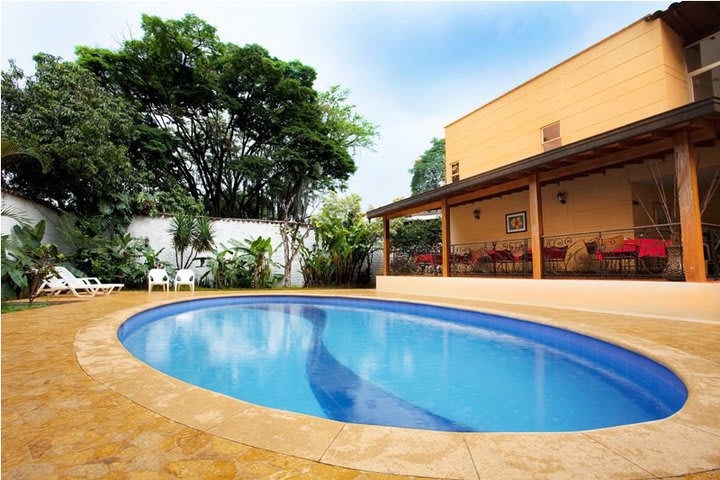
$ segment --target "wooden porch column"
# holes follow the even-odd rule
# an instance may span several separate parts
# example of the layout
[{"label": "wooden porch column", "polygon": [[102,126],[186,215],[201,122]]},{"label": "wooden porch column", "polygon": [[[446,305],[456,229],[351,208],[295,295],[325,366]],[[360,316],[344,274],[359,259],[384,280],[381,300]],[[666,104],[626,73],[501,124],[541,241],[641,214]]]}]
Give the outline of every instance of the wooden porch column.
[{"label": "wooden porch column", "polygon": [[390,221],[388,217],[384,215],[383,220],[383,276],[390,276]]},{"label": "wooden porch column", "polygon": [[441,215],[442,245],[442,273],[443,277],[450,277],[450,270],[451,239],[450,232],[450,213],[447,199],[443,199],[441,206]]},{"label": "wooden porch column", "polygon": [[675,169],[678,187],[678,198],[684,270],[687,282],[703,282],[707,281],[703,247],[701,217],[697,175],[697,160],[688,132],[681,132],[674,136]]},{"label": "wooden porch column", "polygon": [[533,174],[528,177],[529,189],[529,202],[531,235],[532,265],[533,279],[542,279],[543,263],[543,247],[542,242],[543,228],[541,190],[538,181],[537,174]]}]

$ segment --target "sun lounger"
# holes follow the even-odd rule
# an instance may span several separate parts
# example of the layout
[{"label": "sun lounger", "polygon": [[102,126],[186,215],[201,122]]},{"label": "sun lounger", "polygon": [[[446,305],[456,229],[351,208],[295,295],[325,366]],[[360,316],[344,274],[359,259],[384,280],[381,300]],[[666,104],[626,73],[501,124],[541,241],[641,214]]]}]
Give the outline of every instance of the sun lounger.
[{"label": "sun lounger", "polygon": [[51,276],[45,279],[39,288],[38,295],[43,294],[51,295],[56,296],[62,293],[70,291],[70,289],[61,279]]},{"label": "sun lounger", "polygon": [[124,284],[116,283],[111,283],[105,284],[95,277],[79,278],[74,276],[69,270],[64,267],[55,267],[55,270],[61,278],[68,286],[77,290],[88,290],[82,286],[88,286],[93,288],[95,292],[104,295],[109,294],[116,290],[119,291],[124,287]]}]

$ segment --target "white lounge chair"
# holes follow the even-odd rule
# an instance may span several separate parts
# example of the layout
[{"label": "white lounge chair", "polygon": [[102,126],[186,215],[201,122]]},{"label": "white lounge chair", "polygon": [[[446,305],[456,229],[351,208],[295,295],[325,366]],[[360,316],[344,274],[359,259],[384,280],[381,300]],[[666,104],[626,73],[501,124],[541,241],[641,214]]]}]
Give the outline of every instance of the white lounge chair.
[{"label": "white lounge chair", "polygon": [[95,287],[96,292],[105,295],[109,294],[116,290],[119,291],[124,287],[124,284],[116,283],[102,283],[97,277],[92,277],[78,278],[65,267],[55,267],[55,270],[61,278],[68,286],[80,289],[83,284]]},{"label": "white lounge chair", "polygon": [[40,292],[52,295],[58,295],[65,292],[70,292],[77,297],[93,297],[102,291],[103,295],[106,291],[101,289],[101,285],[95,284],[89,284],[77,279],[69,281],[52,276],[45,280],[41,286]]},{"label": "white lounge chair", "polygon": [[170,277],[165,269],[151,269],[148,273],[148,293],[152,290],[153,286],[162,286],[164,291],[169,291],[169,287]]},{"label": "white lounge chair", "polygon": [[39,286],[38,295],[43,294],[51,295],[56,296],[62,293],[70,291],[70,288],[60,279],[54,276],[50,276],[44,280],[40,287]]},{"label": "white lounge chair", "polygon": [[191,291],[194,292],[194,285],[195,275],[193,271],[189,269],[182,269],[177,271],[174,281],[174,288],[177,293],[177,291],[179,286],[185,285],[189,286]]}]

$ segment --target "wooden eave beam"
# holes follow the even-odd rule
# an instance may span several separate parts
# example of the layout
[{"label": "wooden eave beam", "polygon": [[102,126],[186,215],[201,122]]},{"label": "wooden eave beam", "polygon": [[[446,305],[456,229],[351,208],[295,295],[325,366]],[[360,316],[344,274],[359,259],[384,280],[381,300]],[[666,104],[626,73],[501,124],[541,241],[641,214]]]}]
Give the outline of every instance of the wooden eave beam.
[{"label": "wooden eave beam", "polygon": [[639,147],[630,148],[620,152],[599,157],[592,160],[587,160],[568,167],[556,169],[548,172],[543,172],[538,175],[538,181],[542,184],[550,182],[557,179],[571,177],[582,174],[588,171],[596,170],[600,170],[641,157],[645,157],[664,152],[672,151],[673,147],[673,143],[672,139],[667,139],[662,141]]},{"label": "wooden eave beam", "polygon": [[479,189],[478,190],[451,197],[447,200],[450,206],[456,206],[485,198],[491,197],[524,189],[528,187],[528,177],[524,177],[519,179]]},{"label": "wooden eave beam", "polygon": [[412,214],[436,209],[441,208],[442,204],[441,200],[431,202],[402,210],[387,215],[388,219],[396,218]]}]

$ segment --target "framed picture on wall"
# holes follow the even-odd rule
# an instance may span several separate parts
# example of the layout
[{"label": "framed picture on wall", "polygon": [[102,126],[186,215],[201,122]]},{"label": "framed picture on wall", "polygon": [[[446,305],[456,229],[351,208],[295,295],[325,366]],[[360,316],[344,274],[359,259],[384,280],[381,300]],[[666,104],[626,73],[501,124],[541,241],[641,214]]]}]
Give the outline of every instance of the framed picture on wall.
[{"label": "framed picture on wall", "polygon": [[526,211],[517,212],[506,214],[506,233],[512,233],[527,232]]}]

